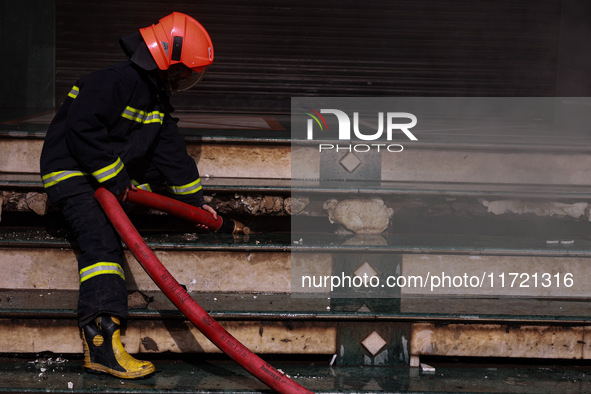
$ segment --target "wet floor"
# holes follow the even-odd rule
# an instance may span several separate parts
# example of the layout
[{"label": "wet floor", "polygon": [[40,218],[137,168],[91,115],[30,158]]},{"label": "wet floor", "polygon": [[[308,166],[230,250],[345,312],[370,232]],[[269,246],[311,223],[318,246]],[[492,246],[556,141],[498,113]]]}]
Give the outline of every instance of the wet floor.
[{"label": "wet floor", "polygon": [[[301,362],[289,362],[282,360],[270,363],[288,374],[294,381],[315,392],[376,392],[399,393],[591,393],[591,368],[587,366],[562,366],[534,365],[510,366],[434,364],[436,370],[429,373],[417,368],[393,367],[330,366],[329,361]],[[83,372],[81,355],[43,357],[33,356],[0,359],[0,392],[143,393],[236,392],[270,392],[267,387],[229,359],[205,360],[198,355],[191,356],[183,355],[154,359],[157,371],[153,376],[139,380],[123,380],[104,375],[96,375]]]}]

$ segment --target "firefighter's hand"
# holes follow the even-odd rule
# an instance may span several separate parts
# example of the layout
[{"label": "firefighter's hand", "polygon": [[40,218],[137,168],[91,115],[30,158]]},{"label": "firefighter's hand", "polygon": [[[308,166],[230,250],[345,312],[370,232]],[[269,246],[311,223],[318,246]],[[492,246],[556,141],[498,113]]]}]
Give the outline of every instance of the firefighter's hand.
[{"label": "firefighter's hand", "polygon": [[214,219],[215,219],[216,221],[218,216],[216,211],[210,206],[206,204],[204,204],[201,208],[208,212],[212,214]]},{"label": "firefighter's hand", "polygon": [[[217,219],[217,213],[213,208],[206,204],[200,207],[211,214],[216,221]],[[210,230],[209,226],[203,225],[204,224],[199,224],[196,226],[205,230]]]},{"label": "firefighter's hand", "polygon": [[137,188],[135,185],[131,184],[123,190],[118,196],[117,194],[117,199],[119,202],[123,202],[127,201],[128,195],[129,190],[137,190]]}]

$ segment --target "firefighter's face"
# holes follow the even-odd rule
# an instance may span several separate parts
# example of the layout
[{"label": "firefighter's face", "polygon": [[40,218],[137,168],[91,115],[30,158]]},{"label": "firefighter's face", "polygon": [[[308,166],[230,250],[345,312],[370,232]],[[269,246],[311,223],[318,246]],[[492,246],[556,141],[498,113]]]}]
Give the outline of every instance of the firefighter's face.
[{"label": "firefighter's face", "polygon": [[178,63],[169,67],[166,74],[166,78],[169,85],[170,93],[173,94],[189,89],[199,82],[205,73],[205,66],[199,72],[187,67],[182,63]]}]

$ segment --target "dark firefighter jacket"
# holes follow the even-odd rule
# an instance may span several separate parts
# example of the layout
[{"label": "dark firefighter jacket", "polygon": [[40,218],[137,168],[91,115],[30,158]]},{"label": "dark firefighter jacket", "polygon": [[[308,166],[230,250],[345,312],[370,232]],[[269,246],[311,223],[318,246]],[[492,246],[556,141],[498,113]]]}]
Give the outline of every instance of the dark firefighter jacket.
[{"label": "dark firefighter jacket", "polygon": [[100,185],[117,195],[129,185],[132,179],[146,179],[146,173],[163,178],[172,194],[179,199],[196,206],[205,204],[198,171],[194,160],[188,155],[184,141],[179,132],[175,119],[169,114],[172,110],[160,84],[155,65],[139,33],[122,40],[122,46],[131,59],[91,74],[78,80],[54,118],[47,132],[40,161],[41,174],[45,190],[52,202],[86,191],[92,191]]}]

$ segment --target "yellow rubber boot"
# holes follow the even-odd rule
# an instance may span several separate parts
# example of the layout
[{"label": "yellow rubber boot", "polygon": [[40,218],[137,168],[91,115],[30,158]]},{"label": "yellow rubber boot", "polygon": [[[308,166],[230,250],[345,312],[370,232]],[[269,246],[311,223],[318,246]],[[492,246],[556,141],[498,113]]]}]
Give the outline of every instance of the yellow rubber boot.
[{"label": "yellow rubber boot", "polygon": [[133,379],[147,376],[155,371],[155,367],[151,362],[138,360],[131,356],[124,348],[120,339],[120,322],[118,318],[101,316],[82,328],[84,351],[84,367],[90,372],[100,372],[110,374],[118,378]]}]

